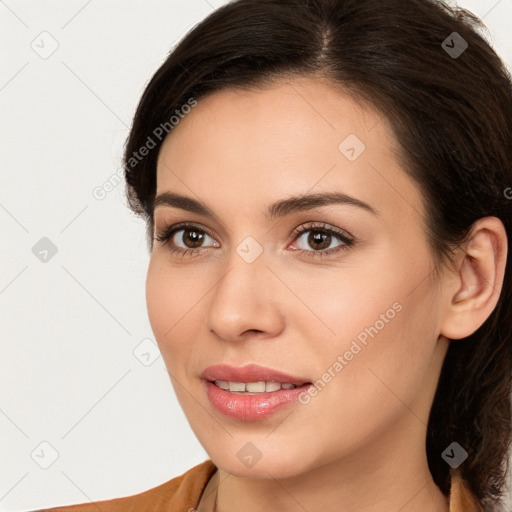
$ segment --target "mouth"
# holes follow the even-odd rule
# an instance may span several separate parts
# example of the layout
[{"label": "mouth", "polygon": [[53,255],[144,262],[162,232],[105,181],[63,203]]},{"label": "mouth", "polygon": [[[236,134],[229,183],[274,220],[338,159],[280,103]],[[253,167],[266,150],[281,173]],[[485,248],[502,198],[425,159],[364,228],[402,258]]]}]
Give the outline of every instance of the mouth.
[{"label": "mouth", "polygon": [[207,368],[201,375],[206,387],[206,394],[213,407],[224,416],[244,421],[252,421],[264,419],[276,413],[286,406],[297,404],[300,394],[306,391],[312,382],[306,378],[295,376],[279,371],[252,364],[242,367],[235,367],[227,365],[218,365]]},{"label": "mouth", "polygon": [[256,395],[258,394],[275,392],[281,390],[290,390],[299,387],[311,384],[311,382],[305,382],[298,385],[286,382],[270,381],[242,382],[219,380],[209,381],[220,389],[236,394],[249,395]]},{"label": "mouth", "polygon": [[[223,389],[235,392],[264,392],[277,390],[281,388],[272,389],[278,385],[283,389],[291,389],[312,382],[307,378],[292,375],[281,371],[254,364],[246,365],[242,367],[237,367],[224,364],[220,364],[206,368],[201,375],[202,378],[216,384]],[[269,388],[267,391],[267,384]]]}]

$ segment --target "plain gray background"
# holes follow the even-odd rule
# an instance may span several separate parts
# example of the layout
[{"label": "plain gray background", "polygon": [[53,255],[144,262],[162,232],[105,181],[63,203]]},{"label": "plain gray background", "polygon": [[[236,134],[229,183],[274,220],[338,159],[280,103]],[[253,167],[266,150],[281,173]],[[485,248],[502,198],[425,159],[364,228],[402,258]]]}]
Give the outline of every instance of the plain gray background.
[{"label": "plain gray background", "polygon": [[[40,1],[0,0],[0,43],[2,50],[0,84],[2,179],[0,186],[0,217],[2,232],[0,279],[1,324],[0,393],[0,511],[19,511],[106,499],[138,493],[167,481],[206,459],[207,455],[194,436],[178,404],[149,325],[145,300],[145,276],[149,259],[145,239],[145,224],[131,213],[125,203],[120,159],[132,116],[144,86],[179,39],[199,21],[226,1],[200,0],[101,1],[97,0]],[[457,3],[483,18],[490,32],[484,34],[512,69],[512,0],[466,0]]]}]

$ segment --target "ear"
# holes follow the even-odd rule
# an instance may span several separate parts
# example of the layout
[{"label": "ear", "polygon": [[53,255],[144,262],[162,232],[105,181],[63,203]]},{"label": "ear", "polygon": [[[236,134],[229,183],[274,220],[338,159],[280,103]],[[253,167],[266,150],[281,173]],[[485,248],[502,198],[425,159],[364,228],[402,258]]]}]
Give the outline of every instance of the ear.
[{"label": "ear", "polygon": [[451,270],[451,277],[442,285],[446,287],[444,310],[440,334],[451,339],[461,339],[473,334],[485,321],[496,307],[502,288],[508,251],[507,234],[502,222],[497,217],[486,217],[480,219],[473,224],[469,238],[464,247],[460,247],[455,270]]}]

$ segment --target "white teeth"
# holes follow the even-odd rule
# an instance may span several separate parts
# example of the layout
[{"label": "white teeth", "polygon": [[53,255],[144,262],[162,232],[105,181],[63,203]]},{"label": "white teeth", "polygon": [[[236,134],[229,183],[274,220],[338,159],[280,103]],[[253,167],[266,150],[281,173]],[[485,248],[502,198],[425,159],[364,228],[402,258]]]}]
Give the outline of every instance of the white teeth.
[{"label": "white teeth", "polygon": [[215,380],[215,384],[220,388],[230,392],[247,393],[260,393],[277,391],[281,389],[287,390],[295,388],[296,385],[289,383],[283,383],[272,381],[267,382],[263,381],[245,383],[243,382],[239,382]]},{"label": "white teeth", "polygon": [[274,382],[270,381],[265,384],[265,391],[268,392],[277,391],[277,390],[281,389],[281,384],[277,382]]},{"label": "white teeth", "polygon": [[248,383],[245,385],[246,391],[251,392],[256,392],[258,393],[265,392],[265,384],[264,380],[259,382],[254,382]]},{"label": "white teeth", "polygon": [[235,382],[229,381],[229,383],[230,391],[243,392],[246,390],[246,384],[242,382]]}]

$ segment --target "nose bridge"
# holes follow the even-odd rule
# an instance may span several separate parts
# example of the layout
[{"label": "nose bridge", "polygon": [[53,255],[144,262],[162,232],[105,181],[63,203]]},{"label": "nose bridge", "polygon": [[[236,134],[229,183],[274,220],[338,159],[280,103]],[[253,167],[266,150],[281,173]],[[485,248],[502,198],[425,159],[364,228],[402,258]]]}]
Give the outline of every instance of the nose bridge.
[{"label": "nose bridge", "polygon": [[217,299],[222,299],[226,306],[232,307],[237,305],[250,304],[254,305],[261,302],[268,303],[265,296],[266,286],[262,286],[267,280],[268,269],[266,268],[267,260],[263,250],[263,246],[252,237],[248,237],[239,244],[233,247],[226,259],[226,272],[216,288],[215,294]]},{"label": "nose bridge", "polygon": [[[224,278],[218,285],[229,288],[234,287],[244,295],[243,291],[244,287],[249,293],[254,287],[268,271],[266,267],[268,260],[268,253],[264,251],[263,239],[260,243],[254,236],[246,235],[237,245],[233,244],[229,251],[225,256],[226,260],[225,262],[226,274]],[[253,292],[260,294],[262,290],[255,290]]]},{"label": "nose bridge", "polygon": [[272,284],[268,281],[274,277],[267,267],[268,262],[262,245],[252,237],[248,236],[241,241],[238,245],[234,246],[226,257],[225,266],[225,272],[216,285],[210,300],[208,316],[208,328],[224,338],[236,338],[246,330],[273,331],[279,327],[281,317]]}]

